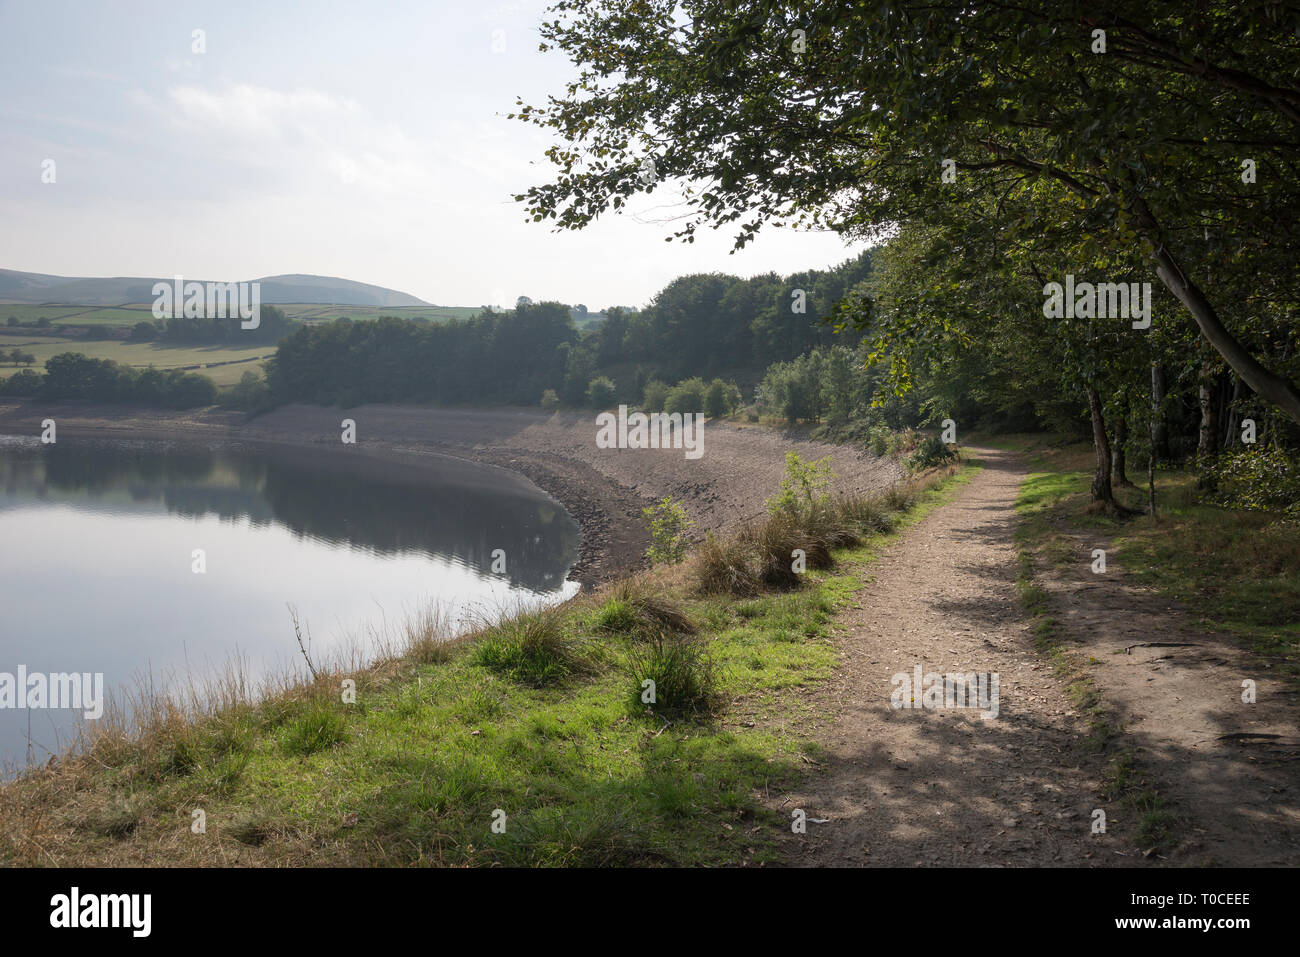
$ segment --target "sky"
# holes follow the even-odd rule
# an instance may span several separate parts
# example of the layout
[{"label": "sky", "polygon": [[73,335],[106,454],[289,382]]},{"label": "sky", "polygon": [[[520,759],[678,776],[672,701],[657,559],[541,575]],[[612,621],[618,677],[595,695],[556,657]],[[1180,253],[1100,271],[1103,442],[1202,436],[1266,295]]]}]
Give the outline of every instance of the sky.
[{"label": "sky", "polygon": [[[677,275],[717,270],[744,276],[831,267],[858,252],[833,234],[767,228],[751,246],[731,256],[732,233],[706,230],[692,243],[668,242],[677,191],[659,189],[624,215],[609,214],[579,233],[530,222],[512,196],[548,179],[550,133],[507,117],[518,97],[539,106],[576,72],[563,53],[538,51],[546,3],[529,0],[369,0],[362,2],[123,0],[114,3],[0,0],[0,268],[74,276],[169,276],[230,282],[289,273],[328,275],[390,287],[439,305],[510,305],[520,295],[575,304],[641,306]],[[195,30],[202,30],[204,52],[194,53]]]}]

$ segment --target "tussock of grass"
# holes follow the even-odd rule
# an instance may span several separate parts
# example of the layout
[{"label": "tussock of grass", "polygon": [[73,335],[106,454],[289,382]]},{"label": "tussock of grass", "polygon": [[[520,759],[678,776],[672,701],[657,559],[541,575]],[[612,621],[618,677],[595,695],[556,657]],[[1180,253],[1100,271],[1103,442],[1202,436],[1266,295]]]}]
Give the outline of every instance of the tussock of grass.
[{"label": "tussock of grass", "polygon": [[855,529],[864,537],[886,533],[892,530],[897,523],[896,514],[889,509],[881,499],[865,497],[846,497],[836,500],[836,507],[840,520],[850,528]]},{"label": "tussock of grass", "polygon": [[759,579],[754,569],[749,550],[744,543],[735,539],[720,540],[710,532],[704,541],[696,550],[692,567],[692,575],[701,594],[726,594],[743,597],[752,596],[759,591]]},{"label": "tussock of grass", "polygon": [[498,850],[501,863],[513,866],[592,867],[623,867],[653,863],[658,856],[649,843],[647,830],[622,807],[592,802],[569,808],[544,807],[524,816],[511,830],[509,826]]},{"label": "tussock of grass", "polygon": [[677,717],[709,713],[720,704],[714,666],[704,643],[691,636],[660,633],[645,643],[630,650],[627,658],[631,689],[630,701],[633,712]]},{"label": "tussock of grass", "polygon": [[151,803],[145,794],[113,794],[107,803],[93,807],[82,823],[83,828],[94,833],[114,839],[123,838],[132,833],[151,810]]},{"label": "tussock of grass", "polygon": [[611,586],[608,598],[593,616],[593,626],[605,634],[619,634],[633,637],[656,633],[663,630],[684,634],[694,634],[697,630],[696,625],[679,605],[655,593],[647,583],[640,579],[624,579]]},{"label": "tussock of grass", "polygon": [[253,847],[260,847],[274,834],[276,827],[269,814],[262,809],[252,809],[239,812],[229,826],[230,837],[241,844]]},{"label": "tussock of grass", "polygon": [[551,607],[520,614],[502,621],[481,635],[473,650],[473,660],[496,674],[533,687],[542,687],[559,684],[585,668],[576,648],[576,644],[568,632],[568,623],[564,613]]},{"label": "tussock of grass", "polygon": [[286,753],[300,756],[313,754],[327,749],[346,740],[346,719],[340,711],[325,706],[317,705],[299,717],[287,723],[281,730],[280,740]]}]

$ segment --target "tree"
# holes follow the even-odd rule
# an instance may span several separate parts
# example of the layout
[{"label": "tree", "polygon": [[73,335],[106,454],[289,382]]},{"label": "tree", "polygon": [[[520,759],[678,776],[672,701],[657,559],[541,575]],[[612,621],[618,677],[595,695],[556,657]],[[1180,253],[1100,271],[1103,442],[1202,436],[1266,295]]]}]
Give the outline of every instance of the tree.
[{"label": "tree", "polygon": [[138,342],[143,342],[150,341],[156,338],[158,334],[158,328],[155,323],[147,320],[143,320],[134,324],[131,329],[129,336],[129,341]]},{"label": "tree", "polygon": [[710,418],[722,418],[732,413],[738,405],[739,391],[734,385],[729,384],[718,378],[714,378],[709,384],[704,394],[703,401],[703,412]]},{"label": "tree", "polygon": [[30,369],[24,369],[0,381],[0,394],[19,396],[34,396],[39,394],[43,384],[43,376]]},{"label": "tree", "polygon": [[663,412],[666,405],[670,386],[656,378],[652,378],[645,384],[643,392],[642,409],[649,412]]},{"label": "tree", "polygon": [[599,376],[591,380],[586,391],[587,404],[596,409],[606,409],[616,402],[616,392],[614,384],[608,377]]},{"label": "tree", "polygon": [[669,390],[665,400],[664,410],[670,414],[691,414],[703,412],[707,386],[701,378],[694,377],[683,380]]},{"label": "tree", "polygon": [[[1300,423],[1300,364],[1294,303],[1300,300],[1293,263],[1300,258],[1300,89],[1295,82],[1296,40],[1292,16],[1269,0],[1205,0],[1193,6],[1146,0],[1069,0],[1041,5],[919,0],[802,4],[762,0],[742,4],[693,4],[684,18],[675,0],[564,0],[542,29],[544,48],[561,48],[580,69],[578,78],[543,107],[521,104],[517,117],[556,131],[567,143],[548,151],[556,177],[519,195],[534,219],[577,229],[669,178],[683,183],[688,212],[676,236],[691,242],[700,225],[730,226],[740,248],[772,219],[832,228],[848,236],[876,237],[900,223],[939,224],[984,215],[986,228],[1024,237],[1049,227],[1091,232],[1115,259],[1139,259],[1173,295],[1202,336],[1249,387]],[[996,204],[1000,196],[1030,191],[1038,201],[1031,216],[1016,218]],[[638,175],[653,158],[658,178]],[[1253,299],[1233,298],[1254,281]]]}]

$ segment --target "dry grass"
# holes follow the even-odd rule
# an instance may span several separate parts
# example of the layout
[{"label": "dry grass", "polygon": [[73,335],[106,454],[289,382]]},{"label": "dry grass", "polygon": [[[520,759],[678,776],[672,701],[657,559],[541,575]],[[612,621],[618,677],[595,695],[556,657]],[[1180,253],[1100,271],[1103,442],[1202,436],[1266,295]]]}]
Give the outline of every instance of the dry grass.
[{"label": "dry grass", "polygon": [[710,534],[696,550],[689,567],[699,593],[750,597],[765,587],[784,589],[798,587],[802,570],[796,564],[801,552],[805,569],[824,569],[833,566],[832,549],[850,547],[895,528],[901,515],[916,506],[926,492],[956,473],[961,466],[953,464],[925,473],[904,484],[896,485],[877,497],[843,496],[776,513],[742,528],[736,535],[722,540]]},{"label": "dry grass", "polygon": [[619,580],[601,591],[602,604],[595,614],[594,625],[605,633],[620,633],[634,635],[652,635],[664,632],[693,635],[697,630],[696,625],[681,607],[663,596],[646,575],[642,574]]}]

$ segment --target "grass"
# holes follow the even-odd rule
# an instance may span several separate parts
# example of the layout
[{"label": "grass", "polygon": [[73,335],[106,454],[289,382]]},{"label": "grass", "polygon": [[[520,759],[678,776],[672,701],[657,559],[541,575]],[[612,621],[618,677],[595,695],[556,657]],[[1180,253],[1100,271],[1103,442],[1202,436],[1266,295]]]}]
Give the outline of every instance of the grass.
[{"label": "grass", "polygon": [[[1032,539],[1039,560],[1054,566],[1081,559],[1068,530],[1087,530],[1107,547],[1108,561],[1115,561],[1124,573],[1168,599],[1178,601],[1207,628],[1232,633],[1294,680],[1300,678],[1300,532],[1271,513],[1202,504],[1192,473],[1162,469],[1156,473],[1157,515],[1138,514],[1124,520],[1097,514],[1088,509],[1091,468],[1080,468],[1091,457],[1091,447],[1076,445],[1026,445],[1032,466],[1046,470],[1031,472],[1022,487],[1017,507],[1025,535]],[[1145,508],[1147,491],[1144,486],[1115,490],[1119,503],[1139,514]]]},{"label": "grass", "polygon": [[500,676],[538,688],[560,684],[571,676],[586,669],[586,665],[575,646],[575,642],[568,632],[568,624],[562,611],[549,608],[517,615],[490,629],[475,646],[473,657],[475,663]]},{"label": "grass", "polygon": [[[1169,472],[1158,483],[1158,517],[1141,516],[1115,529],[1114,543],[1126,574],[1186,606],[1205,626],[1234,634],[1300,686],[1300,530],[1265,512],[1226,509],[1198,503],[1193,475]],[[1134,507],[1141,495],[1125,489]]]},{"label": "grass", "polygon": [[309,322],[326,322],[337,318],[346,317],[359,321],[374,319],[384,316],[412,319],[425,319],[436,322],[444,322],[454,319],[465,319],[478,314],[482,307],[431,306],[411,307],[382,307],[347,305],[285,304],[277,306],[291,319]]},{"label": "grass", "polygon": [[[5,329],[9,316],[15,316],[22,322],[33,322],[42,317],[48,318],[54,326],[64,325],[83,326],[97,325],[129,327],[142,320],[153,321],[152,302],[109,306],[17,304],[0,304],[0,329]],[[345,316],[359,321],[386,316],[427,319],[437,321],[467,318],[478,313],[481,307],[432,306],[412,307],[383,307],[356,305],[326,305],[314,303],[274,304],[290,318],[307,322],[327,321]]]},{"label": "grass", "polygon": [[[831,567],[807,570],[794,589],[757,588],[748,597],[701,592],[686,566],[672,566],[586,594],[556,608],[524,610],[455,640],[442,639],[433,620],[411,623],[408,644],[367,669],[319,666],[320,678],[292,683],[257,701],[230,683],[206,709],[159,702],[138,732],[107,735],[75,755],[0,789],[0,862],[8,864],[480,865],[751,865],[776,861],[777,836],[789,821],[764,803],[763,794],[798,786],[815,745],[804,732],[813,704],[791,690],[815,687],[833,672],[835,617],[851,603],[885,533],[876,531],[832,552]],[[942,502],[968,475],[934,475],[913,497],[910,513],[886,514],[889,527],[902,528]],[[206,816],[205,834],[190,829],[197,810]],[[345,701],[343,679],[355,680],[355,701]],[[654,701],[643,700],[646,679],[655,682]],[[878,502],[869,514],[886,516]]]},{"label": "grass", "polygon": [[[92,358],[109,359],[126,365],[142,368],[152,365],[161,370],[240,360],[232,364],[192,370],[210,378],[219,386],[236,384],[246,371],[260,371],[261,363],[255,360],[275,354],[275,346],[264,344],[241,348],[231,348],[224,346],[166,346],[155,343],[132,343],[108,340],[90,341],[58,337],[18,336],[2,336],[0,340],[0,349],[18,348],[35,356],[34,371],[43,371],[44,363],[50,358],[61,353],[76,352]],[[20,370],[20,366],[0,366],[0,379]],[[4,315],[4,307],[0,305],[0,315]]]}]

